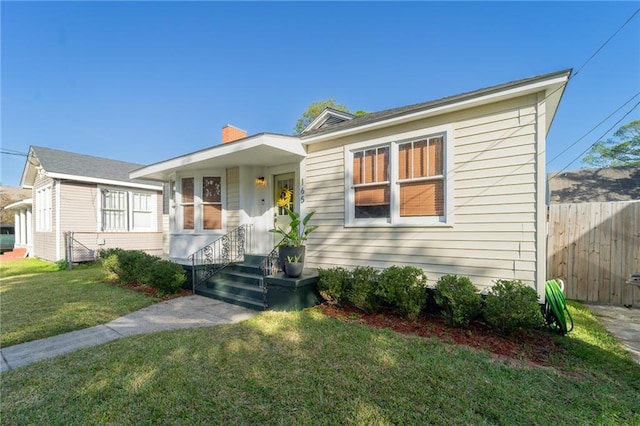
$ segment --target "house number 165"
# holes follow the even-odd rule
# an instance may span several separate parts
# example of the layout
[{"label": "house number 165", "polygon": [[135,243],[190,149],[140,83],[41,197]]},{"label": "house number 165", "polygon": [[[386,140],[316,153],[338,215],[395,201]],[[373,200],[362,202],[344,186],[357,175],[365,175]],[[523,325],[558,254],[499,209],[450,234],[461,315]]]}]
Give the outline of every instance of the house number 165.
[{"label": "house number 165", "polygon": [[300,190],[300,202],[301,204],[304,203],[305,200],[304,181],[305,180],[301,179]]}]

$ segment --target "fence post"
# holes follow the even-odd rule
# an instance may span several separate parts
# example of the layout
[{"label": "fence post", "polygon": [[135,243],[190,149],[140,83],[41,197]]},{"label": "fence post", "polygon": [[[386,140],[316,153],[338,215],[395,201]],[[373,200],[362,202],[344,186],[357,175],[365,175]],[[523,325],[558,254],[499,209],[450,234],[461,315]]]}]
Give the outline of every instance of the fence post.
[{"label": "fence post", "polygon": [[68,232],[66,233],[67,237],[67,269],[70,270],[72,269],[73,259],[73,232]]}]

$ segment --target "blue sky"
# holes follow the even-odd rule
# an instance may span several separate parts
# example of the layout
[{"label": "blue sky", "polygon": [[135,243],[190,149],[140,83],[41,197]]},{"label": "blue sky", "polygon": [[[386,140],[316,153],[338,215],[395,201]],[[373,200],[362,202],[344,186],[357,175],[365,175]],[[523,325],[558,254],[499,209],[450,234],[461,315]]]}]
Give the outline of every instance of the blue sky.
[{"label": "blue sky", "polygon": [[[220,143],[221,127],[229,123],[253,133],[268,132],[291,134],[297,119],[312,102],[332,97],[352,110],[376,111],[434,99],[571,67],[578,70],[594,53],[639,7],[639,2],[339,2],[235,2],[1,2],[1,149],[26,153],[31,144],[144,164],[153,163]],[[547,158],[561,157],[547,164],[549,171],[580,168],[580,161],[572,161],[636,104],[638,97],[564,154],[559,154],[640,91],[640,17],[639,13],[570,81],[548,137]],[[2,154],[1,184],[18,186],[25,157]],[[640,108],[636,108],[621,124],[640,118]]]}]

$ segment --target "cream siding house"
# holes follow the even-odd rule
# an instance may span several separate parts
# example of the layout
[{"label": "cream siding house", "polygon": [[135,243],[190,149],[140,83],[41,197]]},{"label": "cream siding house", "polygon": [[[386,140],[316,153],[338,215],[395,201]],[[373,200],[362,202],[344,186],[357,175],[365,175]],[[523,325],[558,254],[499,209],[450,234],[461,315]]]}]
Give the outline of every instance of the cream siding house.
[{"label": "cream siding house", "polygon": [[72,261],[94,260],[99,249],[110,248],[139,249],[155,255],[163,255],[163,208],[162,185],[155,182],[129,179],[128,172],[141,166],[137,164],[61,151],[43,147],[31,146],[20,185],[32,190],[31,223],[32,236],[27,239],[31,242],[29,255],[51,261],[68,259],[68,236],[73,238]]},{"label": "cream siding house", "polygon": [[[286,217],[275,201],[290,189],[293,194],[289,206],[303,215],[314,210],[313,224],[320,226],[307,240],[306,267],[334,267],[413,265],[423,269],[432,283],[444,274],[467,275],[478,287],[488,287],[497,279],[519,279],[536,289],[544,298],[546,222],[545,181],[545,146],[547,134],[571,71],[564,70],[419,104],[357,116],[327,109],[299,135],[288,136],[263,133],[251,136],[235,132],[231,139],[224,139],[228,128],[223,129],[223,144],[134,170],[130,177],[169,182],[174,189],[170,213],[170,255],[175,258],[185,258],[240,225],[249,225],[253,232],[246,251],[266,256],[277,242],[268,230],[275,225],[286,225]],[[213,178],[220,187],[217,196],[206,202],[203,190]]]}]

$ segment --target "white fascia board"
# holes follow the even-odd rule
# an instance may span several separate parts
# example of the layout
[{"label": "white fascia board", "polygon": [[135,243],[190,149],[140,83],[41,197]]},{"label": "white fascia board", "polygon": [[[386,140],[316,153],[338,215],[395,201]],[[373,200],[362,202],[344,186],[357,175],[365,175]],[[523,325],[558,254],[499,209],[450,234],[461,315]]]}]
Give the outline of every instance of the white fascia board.
[{"label": "white fascia board", "polygon": [[306,153],[303,148],[299,138],[295,136],[291,136],[264,134],[260,134],[237,142],[232,142],[215,146],[204,150],[198,151],[138,169],[129,173],[131,179],[144,178],[150,175],[176,170],[184,166],[206,161],[213,158],[220,157],[238,152],[247,150],[262,145],[266,145],[286,150],[299,155],[306,156]]},{"label": "white fascia board", "polygon": [[136,183],[108,179],[96,178],[81,176],[65,174],[61,173],[47,172],[46,176],[55,179],[68,180],[93,183],[110,185],[114,186],[134,188],[151,190],[155,190],[155,191],[163,189],[162,185],[156,185]]},{"label": "white fascia board", "polygon": [[20,200],[5,206],[2,210],[9,210],[25,206],[29,206],[33,204],[32,198],[30,198],[26,199]]},{"label": "white fascia board", "polygon": [[512,98],[542,91],[551,93],[563,85],[568,81],[568,75],[563,75],[552,79],[540,81],[488,94],[470,98],[449,104],[438,106],[424,110],[395,117],[364,125],[335,132],[313,136],[306,138],[302,135],[303,143],[307,145],[359,133],[378,129],[401,123],[408,122],[465,109],[496,102],[506,99]]}]

